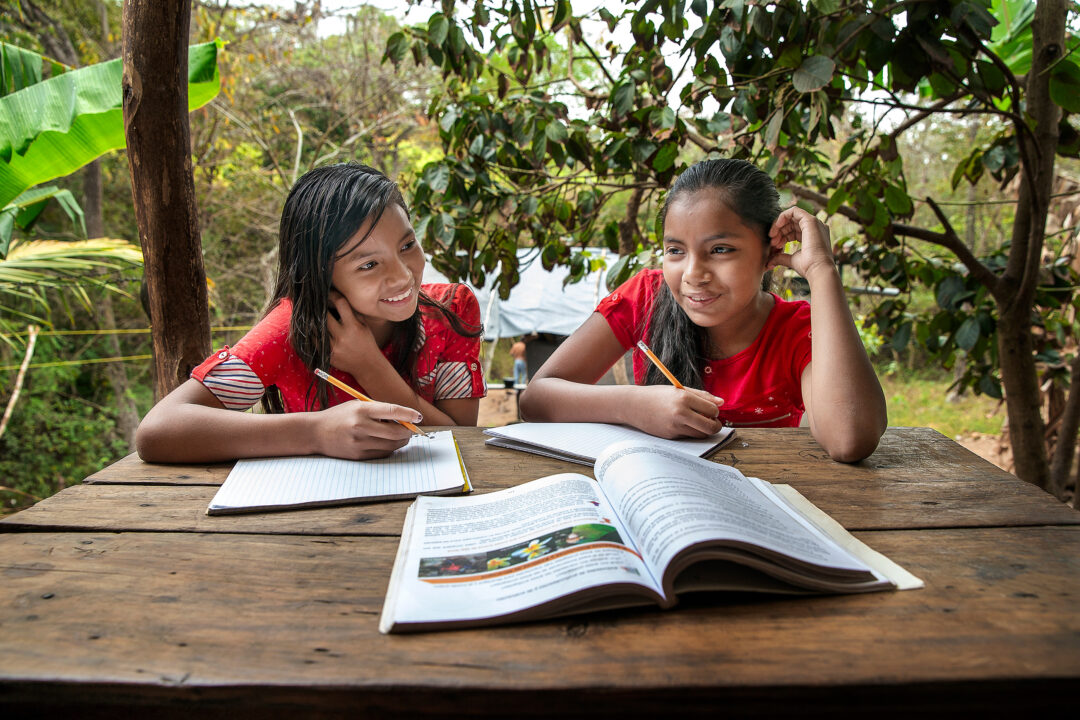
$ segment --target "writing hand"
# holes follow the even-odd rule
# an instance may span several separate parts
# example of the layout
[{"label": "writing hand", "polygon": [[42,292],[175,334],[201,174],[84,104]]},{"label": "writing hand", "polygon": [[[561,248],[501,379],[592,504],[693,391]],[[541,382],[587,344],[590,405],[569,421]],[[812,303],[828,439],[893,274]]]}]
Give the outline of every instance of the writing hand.
[{"label": "writing hand", "polygon": [[632,425],[655,436],[667,438],[690,437],[707,437],[720,431],[724,425],[718,418],[719,406],[723,404],[723,400],[703,390],[685,388],[681,389],[664,385],[640,386],[640,399],[635,401],[636,415]]},{"label": "writing hand", "polygon": [[412,432],[397,421],[422,422],[422,416],[417,410],[399,405],[375,401],[371,402],[352,400],[319,412],[316,430],[321,454],[346,459],[371,459],[385,457],[408,443]]}]

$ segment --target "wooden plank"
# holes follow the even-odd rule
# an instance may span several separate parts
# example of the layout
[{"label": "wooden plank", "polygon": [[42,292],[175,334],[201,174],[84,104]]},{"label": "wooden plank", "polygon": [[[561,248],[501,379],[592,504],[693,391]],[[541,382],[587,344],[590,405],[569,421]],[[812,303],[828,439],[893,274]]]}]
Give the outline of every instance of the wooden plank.
[{"label": "wooden plank", "polygon": [[1011,528],[861,533],[860,538],[927,581],[924,590],[870,595],[787,599],[711,594],[685,599],[681,607],[666,612],[646,607],[531,624],[408,636],[381,636],[376,624],[397,543],[391,538],[149,534],[25,533],[0,535],[0,698],[25,706],[102,701],[117,689],[128,702],[198,703],[201,710],[302,703],[317,711],[322,701],[376,709],[506,714],[508,698],[528,699],[524,714],[543,715],[562,708],[611,716],[673,702],[688,710],[743,707],[753,699],[791,712],[808,699],[908,709],[925,700],[976,699],[999,711],[1032,703],[1064,703],[1080,674],[1080,616],[1074,610],[1080,587],[1080,528]]},{"label": "wooden plank", "polygon": [[[848,529],[855,530],[1056,525],[1080,525],[1080,513],[1062,504],[1043,491],[1008,474],[937,477],[933,475],[889,477],[887,472],[868,467],[848,466],[826,460],[815,474],[793,466],[765,465],[758,457],[743,458],[743,449],[734,449],[736,465],[747,473],[769,478],[769,468]],[[0,520],[0,531],[55,530],[166,531],[290,534],[368,535],[399,535],[408,502],[389,502],[281,512],[207,517],[204,511],[218,488],[214,486],[94,484],[73,486],[21,512]],[[478,493],[515,485],[538,476],[531,473],[535,456],[513,451],[475,446],[467,463]],[[549,471],[588,471],[587,467],[536,457],[538,466]]]}]

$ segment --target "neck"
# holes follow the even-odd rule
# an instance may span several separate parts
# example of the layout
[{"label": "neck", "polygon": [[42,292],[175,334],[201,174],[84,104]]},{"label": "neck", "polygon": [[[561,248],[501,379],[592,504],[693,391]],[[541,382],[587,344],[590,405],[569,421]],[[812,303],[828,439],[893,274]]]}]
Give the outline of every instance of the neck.
[{"label": "neck", "polygon": [[395,323],[391,321],[383,319],[373,319],[365,318],[364,320],[371,331],[376,344],[379,348],[383,348],[390,340],[393,334]]}]

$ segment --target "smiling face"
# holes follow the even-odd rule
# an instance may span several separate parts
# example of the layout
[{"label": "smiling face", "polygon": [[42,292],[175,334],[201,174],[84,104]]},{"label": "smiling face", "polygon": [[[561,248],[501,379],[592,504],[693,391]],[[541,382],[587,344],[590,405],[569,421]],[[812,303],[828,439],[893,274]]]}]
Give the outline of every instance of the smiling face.
[{"label": "smiling face", "polygon": [[707,328],[714,347],[723,348],[752,329],[756,333],[772,305],[771,296],[761,290],[762,277],[765,271],[767,249],[760,230],[747,225],[723,200],[716,189],[706,189],[675,198],[668,208],[664,223],[663,270],[665,281],[677,303],[696,325]]},{"label": "smiling face", "polygon": [[370,221],[364,223],[356,233],[342,246],[342,251],[335,260],[332,272],[332,284],[348,301],[354,310],[371,329],[377,338],[388,338],[392,324],[408,320],[416,310],[424,266],[424,257],[406,213],[399,205],[392,203],[387,206],[375,227],[369,233]]}]

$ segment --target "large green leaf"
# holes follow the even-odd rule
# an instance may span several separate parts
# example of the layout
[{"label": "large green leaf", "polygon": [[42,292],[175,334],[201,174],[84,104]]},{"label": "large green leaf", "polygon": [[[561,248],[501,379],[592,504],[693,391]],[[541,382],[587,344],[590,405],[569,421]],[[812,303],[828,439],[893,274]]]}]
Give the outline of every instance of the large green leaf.
[{"label": "large green leaf", "polygon": [[85,237],[86,231],[83,211],[69,190],[50,185],[33,188],[21,194],[5,207],[0,210],[0,260],[4,259],[12,240],[12,232],[15,227],[25,230],[32,226],[50,200],[55,200],[61,207],[72,221],[78,223]]},{"label": "large green leaf", "polygon": [[[122,112],[122,60],[117,59],[68,72],[0,98],[0,207],[4,207],[26,189],[43,182],[67,175],[107,152],[125,146]],[[213,42],[192,46],[189,50],[189,110],[201,107],[216,95],[221,87],[216,58],[220,43]]]}]

